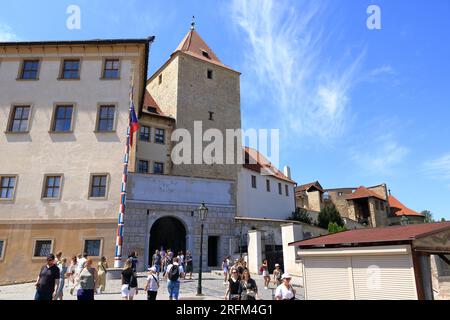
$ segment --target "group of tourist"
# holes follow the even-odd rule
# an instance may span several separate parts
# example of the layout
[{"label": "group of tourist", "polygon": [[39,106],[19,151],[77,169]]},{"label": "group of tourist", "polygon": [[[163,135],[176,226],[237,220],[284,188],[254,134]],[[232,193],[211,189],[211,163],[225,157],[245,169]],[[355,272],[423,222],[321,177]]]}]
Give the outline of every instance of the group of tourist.
[{"label": "group of tourist", "polygon": [[[245,260],[242,258],[235,260],[234,265],[232,262],[231,257],[227,256],[222,263],[222,268],[224,276],[224,285],[227,285],[227,289],[225,295],[225,300],[255,300],[259,299],[258,294],[258,288],[254,279],[252,279]],[[296,292],[291,283],[292,278],[287,272],[284,275],[279,264],[275,264],[275,268],[273,274],[273,282],[276,287],[275,296],[275,300],[294,300]],[[260,270],[264,280],[264,287],[267,291],[270,283],[269,265],[267,260],[264,260]]]},{"label": "group of tourist", "polygon": [[173,261],[175,257],[178,259],[179,264],[183,267],[184,273],[189,275],[189,280],[192,280],[193,264],[193,259],[191,251],[187,251],[185,256],[183,251],[178,252],[177,257],[175,254],[170,248],[165,250],[162,246],[160,250],[156,250],[152,257],[152,262],[151,264],[156,270],[157,277],[159,278],[160,272],[163,272],[163,277],[165,277],[169,266],[173,264]]},{"label": "group of tourist", "polygon": [[[67,258],[62,257],[62,252],[58,252],[56,256],[50,253],[47,257],[47,262],[41,269],[35,284],[36,288],[35,300],[63,300],[64,287],[69,285],[71,296],[76,291],[77,300],[94,300],[94,295],[104,293],[106,285],[106,276],[108,265],[106,258],[102,257],[95,269],[93,261],[86,253],[73,256],[69,266],[67,266]],[[144,289],[148,300],[156,300],[160,284],[160,273],[163,272],[163,278],[167,280],[167,288],[170,300],[178,300],[180,289],[180,279],[186,279],[187,273],[192,280],[193,263],[192,255],[188,250],[185,255],[181,250],[176,257],[172,250],[167,250],[156,250],[152,258],[152,265],[149,270]],[[231,257],[226,257],[221,264],[224,274],[224,283],[227,287],[225,295],[225,300],[259,300],[258,288],[255,280],[251,277],[246,261],[242,258],[232,261]],[[121,295],[123,300],[133,300],[139,291],[137,271],[138,257],[137,252],[133,252],[128,256],[121,274]],[[273,281],[276,286],[275,300],[290,300],[295,299],[295,291],[291,284],[291,275],[282,273],[280,264],[276,264],[273,274]],[[268,261],[266,259],[261,266],[260,271],[264,279],[264,288],[268,289],[270,278]]]},{"label": "group of tourist", "polygon": [[72,257],[69,267],[67,264],[67,258],[62,257],[62,252],[58,252],[56,255],[50,254],[46,257],[47,262],[41,269],[35,284],[36,288],[35,300],[63,300],[64,292],[67,278],[67,285],[71,287],[69,293],[73,295],[76,289],[77,300],[93,300],[95,294],[99,294],[104,293],[106,285],[106,276],[108,265],[105,257],[102,257],[96,269],[93,265],[93,259],[88,257],[87,253],[77,255]]}]

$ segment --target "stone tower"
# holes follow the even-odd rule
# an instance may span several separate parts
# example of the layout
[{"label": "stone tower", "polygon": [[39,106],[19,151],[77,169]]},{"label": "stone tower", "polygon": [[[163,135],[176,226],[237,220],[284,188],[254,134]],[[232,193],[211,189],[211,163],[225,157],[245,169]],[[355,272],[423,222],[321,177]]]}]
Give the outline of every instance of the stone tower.
[{"label": "stone tower", "polygon": [[[169,59],[148,81],[147,88],[165,114],[174,117],[176,121],[176,129],[187,129],[192,136],[191,157],[191,163],[194,163],[195,150],[198,158],[198,145],[194,151],[194,122],[201,121],[203,133],[211,128],[220,130],[223,134],[225,146],[226,129],[241,129],[240,95],[240,73],[224,65],[212,50],[192,27],[178,47],[172,54]],[[175,175],[236,180],[240,166],[226,164],[225,147],[224,147],[223,164],[186,164],[174,165],[171,174]],[[235,154],[241,150],[241,139],[237,138],[236,143]],[[211,142],[203,142],[203,149]]]}]

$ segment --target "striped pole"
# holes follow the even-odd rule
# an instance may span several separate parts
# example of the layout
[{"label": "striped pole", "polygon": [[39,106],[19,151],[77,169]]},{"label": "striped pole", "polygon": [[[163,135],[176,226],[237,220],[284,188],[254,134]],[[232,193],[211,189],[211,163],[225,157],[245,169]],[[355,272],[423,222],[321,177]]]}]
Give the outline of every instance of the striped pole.
[{"label": "striped pole", "polygon": [[[121,262],[122,262],[123,244],[124,218],[125,211],[126,207],[127,186],[128,168],[129,163],[130,143],[130,125],[131,119],[129,119],[129,124],[127,130],[127,135],[125,149],[125,154],[123,164],[123,171],[121,189],[121,193],[119,211],[118,223],[115,255],[114,268],[118,268],[122,267]],[[131,114],[132,106],[132,101],[133,97],[131,92],[130,97],[130,107],[129,114]]]}]

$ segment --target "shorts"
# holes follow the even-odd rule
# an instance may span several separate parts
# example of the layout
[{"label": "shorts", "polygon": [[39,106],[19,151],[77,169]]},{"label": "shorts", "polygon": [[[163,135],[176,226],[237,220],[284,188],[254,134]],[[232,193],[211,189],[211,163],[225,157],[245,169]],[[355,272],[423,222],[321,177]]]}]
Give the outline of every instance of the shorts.
[{"label": "shorts", "polygon": [[123,284],[121,288],[121,294],[123,298],[132,297],[134,297],[136,294],[137,288],[129,288],[129,285],[127,284]]},{"label": "shorts", "polygon": [[172,281],[168,280],[167,285],[169,296],[171,298],[175,300],[178,300],[179,293],[180,287],[180,282],[178,281]]},{"label": "shorts", "polygon": [[155,269],[156,267],[156,272],[159,273],[160,273],[161,269],[161,266],[158,264],[154,265]]},{"label": "shorts", "polygon": [[269,272],[266,270],[265,269],[262,273],[262,276],[265,277],[270,277]]},{"label": "shorts", "polygon": [[147,300],[156,300],[157,295],[157,291],[148,291],[147,294]]}]

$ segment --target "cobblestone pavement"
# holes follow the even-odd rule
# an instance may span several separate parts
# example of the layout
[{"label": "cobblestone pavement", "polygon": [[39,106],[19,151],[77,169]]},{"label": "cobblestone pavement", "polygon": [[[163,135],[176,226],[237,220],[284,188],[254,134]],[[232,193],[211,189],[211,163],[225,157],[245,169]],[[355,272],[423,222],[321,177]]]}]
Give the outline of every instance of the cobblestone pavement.
[{"label": "cobblestone pavement", "polygon": [[[204,273],[203,278],[202,285],[204,297],[196,297],[197,289],[197,275],[194,274],[193,280],[182,280],[180,292],[180,300],[223,300],[225,293],[226,287],[223,283],[223,278],[213,273]],[[35,288],[33,283],[4,286],[0,286],[0,300],[31,300],[34,298]],[[108,281],[105,294],[95,296],[95,300],[121,300],[120,289],[120,280],[112,280]],[[254,279],[256,280],[261,298],[265,300],[272,300],[275,288],[271,282],[269,289],[265,290],[263,286],[263,280],[261,276],[255,276]],[[146,281],[145,277],[145,273],[141,273],[138,280],[140,291],[134,300],[146,300],[146,294],[143,290]],[[168,294],[165,280],[163,280],[159,290],[157,300],[168,300]],[[66,284],[64,291],[64,300],[76,300],[76,296],[70,295],[69,288]],[[303,300],[303,290],[296,285],[300,282],[293,279],[298,298]]]}]

